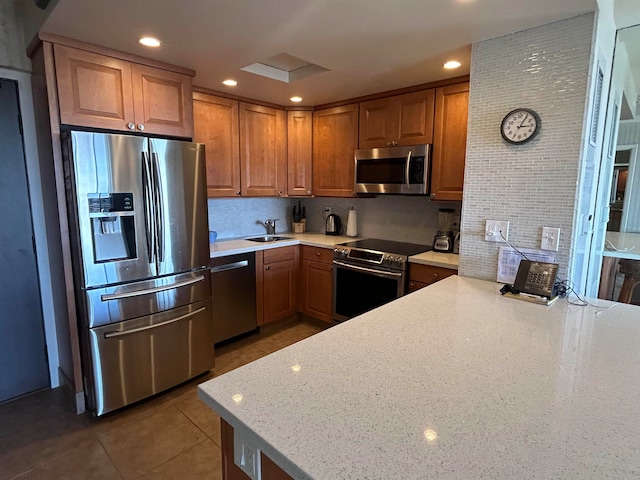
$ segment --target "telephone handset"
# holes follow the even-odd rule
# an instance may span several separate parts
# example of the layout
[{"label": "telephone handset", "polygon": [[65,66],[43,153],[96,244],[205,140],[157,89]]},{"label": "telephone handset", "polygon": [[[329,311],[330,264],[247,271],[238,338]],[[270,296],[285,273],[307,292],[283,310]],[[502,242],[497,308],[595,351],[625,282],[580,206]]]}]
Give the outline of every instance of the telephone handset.
[{"label": "telephone handset", "polygon": [[523,259],[520,263],[513,287],[513,290],[518,293],[523,293],[541,296],[549,299],[556,296],[555,284],[558,270],[558,264],[533,261]]}]

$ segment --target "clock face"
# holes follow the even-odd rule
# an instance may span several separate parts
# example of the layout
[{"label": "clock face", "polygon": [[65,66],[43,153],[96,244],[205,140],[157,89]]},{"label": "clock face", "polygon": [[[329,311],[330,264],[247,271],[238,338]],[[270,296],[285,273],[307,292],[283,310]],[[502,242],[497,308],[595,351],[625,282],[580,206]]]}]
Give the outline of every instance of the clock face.
[{"label": "clock face", "polygon": [[523,108],[519,108],[508,113],[504,118],[501,125],[501,134],[504,140],[512,144],[521,144],[531,140],[538,134],[541,125],[540,118],[533,110]]}]

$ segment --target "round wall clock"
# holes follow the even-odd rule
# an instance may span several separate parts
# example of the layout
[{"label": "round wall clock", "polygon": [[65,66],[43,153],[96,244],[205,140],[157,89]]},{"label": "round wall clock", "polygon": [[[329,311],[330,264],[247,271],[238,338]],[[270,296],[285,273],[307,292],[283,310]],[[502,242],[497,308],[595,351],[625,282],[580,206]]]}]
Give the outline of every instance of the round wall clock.
[{"label": "round wall clock", "polygon": [[501,125],[501,134],[504,140],[512,144],[523,144],[533,139],[539,132],[541,124],[541,120],[537,113],[530,109],[524,108],[518,108],[508,113],[504,118]]}]

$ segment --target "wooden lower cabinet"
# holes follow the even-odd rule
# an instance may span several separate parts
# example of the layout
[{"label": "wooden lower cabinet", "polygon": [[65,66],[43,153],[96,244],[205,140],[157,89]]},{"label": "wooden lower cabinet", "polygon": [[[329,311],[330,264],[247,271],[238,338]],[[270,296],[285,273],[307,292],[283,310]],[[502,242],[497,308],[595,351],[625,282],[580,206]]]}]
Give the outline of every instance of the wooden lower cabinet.
[{"label": "wooden lower cabinet", "polygon": [[256,252],[256,277],[258,316],[257,322],[259,326],[297,314],[298,246],[288,246],[265,250]]},{"label": "wooden lower cabinet", "polygon": [[411,263],[409,267],[409,277],[408,292],[410,293],[432,284],[449,276],[457,274],[457,270],[433,266]]},{"label": "wooden lower cabinet", "polygon": [[[221,426],[222,473],[223,480],[247,480],[251,478],[241,470],[234,462],[234,428],[224,420],[220,418]],[[261,452],[260,454],[261,472],[261,478],[265,480],[294,480],[268,457]]]},{"label": "wooden lower cabinet", "polygon": [[333,250],[302,245],[301,250],[300,287],[299,308],[300,312],[328,323],[333,324]]}]

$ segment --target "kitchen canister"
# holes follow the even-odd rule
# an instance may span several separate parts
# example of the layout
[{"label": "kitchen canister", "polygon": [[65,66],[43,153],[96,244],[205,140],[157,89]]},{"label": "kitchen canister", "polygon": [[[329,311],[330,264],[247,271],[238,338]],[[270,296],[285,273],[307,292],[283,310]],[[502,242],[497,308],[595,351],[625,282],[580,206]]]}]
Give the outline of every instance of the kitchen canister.
[{"label": "kitchen canister", "polygon": [[357,211],[352,207],[348,212],[347,224],[346,235],[352,237],[357,237]]}]

